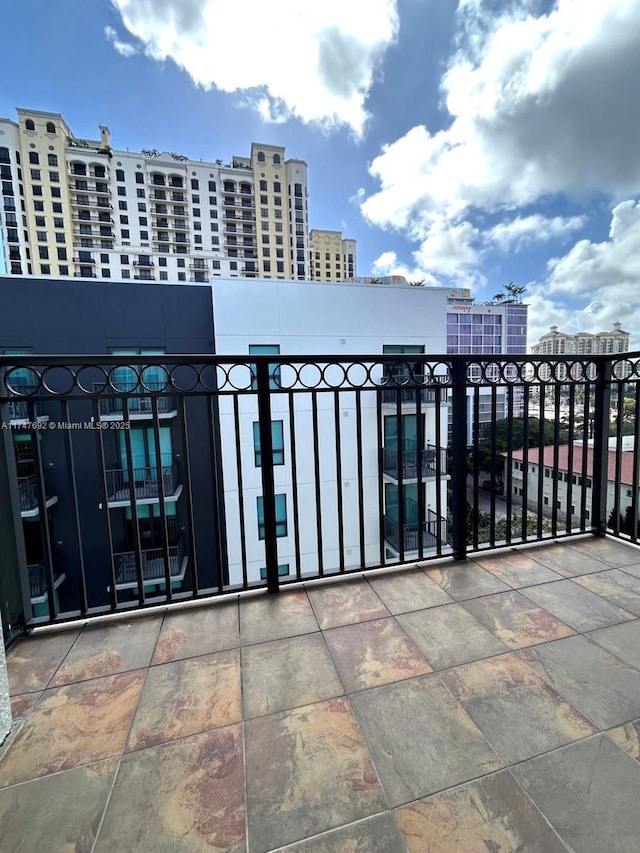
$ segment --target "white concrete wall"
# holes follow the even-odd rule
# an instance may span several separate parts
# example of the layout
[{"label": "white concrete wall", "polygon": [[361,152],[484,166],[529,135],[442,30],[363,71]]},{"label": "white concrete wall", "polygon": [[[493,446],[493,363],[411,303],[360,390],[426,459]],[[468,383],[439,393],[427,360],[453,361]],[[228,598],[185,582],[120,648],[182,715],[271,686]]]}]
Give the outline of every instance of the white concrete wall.
[{"label": "white concrete wall", "polygon": [[[242,355],[248,365],[250,344],[279,344],[281,355],[344,355],[346,363],[357,355],[382,354],[384,344],[421,344],[427,353],[442,353],[445,348],[446,290],[347,284],[320,284],[311,282],[231,280],[222,279],[212,284],[216,354]],[[295,437],[301,573],[317,573],[318,549],[311,393],[294,394]],[[338,484],[336,472],[334,394],[318,393],[320,482],[324,571],[334,571],[339,567],[338,508]],[[355,566],[360,564],[355,392],[339,391],[341,461],[340,493],[342,497],[345,564]],[[239,400],[245,532],[249,581],[257,581],[264,562],[264,543],[258,540],[257,496],[262,494],[261,469],[254,464],[253,422],[257,420],[257,400],[253,394]],[[365,533],[365,562],[371,566],[379,563],[378,459],[377,406],[376,392],[362,392],[363,509]],[[288,536],[278,539],[279,564],[289,563],[292,575],[295,571],[293,488],[289,425],[289,400],[285,395],[272,394],[272,419],[284,421],[285,465],[275,467],[276,492],[287,495]],[[232,399],[219,398],[227,531],[240,530],[234,420]],[[228,535],[230,581],[242,578],[240,536]],[[426,444],[435,444],[435,408],[424,405]],[[437,483],[427,482],[425,506],[435,507]],[[291,369],[283,366],[281,382],[285,386],[295,381]],[[442,445],[447,441],[447,411],[441,413]],[[446,480],[440,485],[443,515],[446,511]],[[342,379],[342,371],[335,367],[337,385]],[[374,376],[382,377],[382,367],[378,367]],[[249,384],[249,368],[242,381]]]}]

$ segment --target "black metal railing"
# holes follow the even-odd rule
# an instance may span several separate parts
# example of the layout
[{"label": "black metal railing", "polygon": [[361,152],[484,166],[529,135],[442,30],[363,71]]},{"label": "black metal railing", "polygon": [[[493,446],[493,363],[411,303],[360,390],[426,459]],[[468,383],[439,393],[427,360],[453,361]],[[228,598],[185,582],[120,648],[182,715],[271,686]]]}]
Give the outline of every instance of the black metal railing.
[{"label": "black metal railing", "polygon": [[[530,542],[594,533],[638,543],[640,464],[638,436],[640,353],[582,357],[429,355],[407,362],[393,355],[325,356],[262,355],[218,356],[0,356],[0,420],[9,420],[11,405],[46,412],[46,429],[30,424],[34,457],[28,478],[20,480],[8,431],[0,436],[1,512],[46,506],[45,457],[54,466],[56,505],[38,515],[48,567],[53,546],[65,553],[66,581],[54,599],[54,576],[47,568],[45,581],[51,622],[260,587],[274,591],[287,583],[364,570],[398,562],[452,557]],[[28,591],[28,573],[17,548],[3,548],[4,566],[13,567]],[[183,558],[175,563],[176,530],[184,543]],[[53,531],[59,524],[66,534],[58,540]]]}]

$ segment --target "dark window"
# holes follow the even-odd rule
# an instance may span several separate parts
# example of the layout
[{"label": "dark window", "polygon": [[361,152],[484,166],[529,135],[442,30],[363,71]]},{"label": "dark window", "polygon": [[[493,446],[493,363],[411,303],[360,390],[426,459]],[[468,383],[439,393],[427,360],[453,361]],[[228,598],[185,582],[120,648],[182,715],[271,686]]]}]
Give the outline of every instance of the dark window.
[{"label": "dark window", "polygon": [[56,233],[55,235],[57,244],[58,243],[65,243],[65,234],[63,233]]},{"label": "dark window", "polygon": [[46,127],[46,132],[51,134],[55,134],[56,130],[55,128],[55,124],[52,122],[47,122]]},{"label": "dark window", "polygon": [[178,280],[181,281],[186,281],[186,273],[184,272],[179,272],[178,275]]},{"label": "dark window", "polygon": [[59,261],[62,260],[67,260],[67,252],[66,248],[57,247],[57,256]]},{"label": "dark window", "polygon": [[129,256],[127,255],[122,255],[121,254],[120,259],[122,265],[128,265],[129,263]]},{"label": "dark window", "polygon": [[55,171],[50,171],[49,174],[49,178],[51,182],[59,182],[59,172]]},{"label": "dark window", "polygon": [[29,160],[30,164],[35,164],[35,165],[39,164],[39,155],[37,152],[31,151],[29,153]]},{"label": "dark window", "polygon": [[135,179],[136,183],[144,183],[144,174],[141,172],[136,172],[135,175]]},{"label": "dark window", "polygon": [[128,215],[120,215],[120,224],[128,225],[129,224],[129,220]]},{"label": "dark window", "polygon": [[120,169],[116,169],[116,181],[123,182],[125,181],[125,174],[124,170]]},{"label": "dark window", "polygon": [[49,258],[49,254],[48,249],[46,246],[38,246],[39,254],[40,259],[47,259]]},{"label": "dark window", "polygon": [[[208,188],[209,192],[216,192],[216,182],[211,180],[208,183]],[[216,203],[214,202],[209,202],[212,203]]]},{"label": "dark window", "polygon": [[109,262],[109,255],[104,253],[103,252],[100,256],[100,262],[104,264],[108,264]]},{"label": "dark window", "polygon": [[64,265],[59,266],[59,274],[62,275],[69,275],[69,270],[68,266]]},{"label": "dark window", "polygon": [[266,161],[265,155],[264,153],[260,151],[257,155],[257,161],[263,163],[267,162]]},{"label": "dark window", "polygon": [[58,165],[58,159],[57,155],[49,153],[48,156],[48,165],[52,167],[57,167]]},{"label": "dark window", "polygon": [[60,198],[61,196],[61,188],[59,187],[51,187],[51,196],[54,198]]},{"label": "dark window", "polygon": [[0,146],[0,163],[10,164],[10,159],[9,148],[2,146]]},{"label": "dark window", "polygon": [[161,256],[158,260],[158,262],[159,266],[166,267],[167,265],[167,259],[162,257]]},{"label": "dark window", "polygon": [[[284,448],[283,421],[272,421],[272,435],[273,465],[285,465]],[[260,429],[259,422],[254,422],[253,425],[255,462],[256,467],[261,467]]]},{"label": "dark window", "polygon": [[122,229],[121,231],[121,235],[123,239],[130,239],[130,233],[129,229]]},{"label": "dark window", "polygon": [[33,185],[32,188],[32,192],[34,196],[42,196],[43,194],[43,189],[41,185]]},{"label": "dark window", "polygon": [[45,227],[46,221],[44,216],[36,216],[35,218],[36,226],[39,227]]},{"label": "dark window", "polygon": [[[276,537],[287,537],[287,519],[286,494],[275,494],[275,501],[276,529]],[[260,540],[265,540],[264,508],[264,500],[262,496],[257,496],[258,531]]]},{"label": "dark window", "polygon": [[101,274],[103,278],[107,278],[111,277],[109,268],[102,268],[101,270]]},{"label": "dark window", "polygon": [[57,228],[63,228],[64,226],[64,221],[63,219],[58,217],[54,217],[54,227]]},{"label": "dark window", "polygon": [[41,274],[47,275],[51,273],[50,265],[46,264],[45,265],[41,265],[40,270],[41,268]]},{"label": "dark window", "polygon": [[41,180],[41,170],[39,169],[30,169],[31,179],[37,181]]},{"label": "dark window", "polygon": [[185,266],[185,259],[177,259],[177,266],[181,268],[184,268]]},{"label": "dark window", "polygon": [[120,200],[118,204],[119,209],[122,210],[127,210],[127,202],[125,201]]},{"label": "dark window", "polygon": [[194,190],[198,190],[199,188],[199,183],[198,179],[193,179],[192,177],[191,182],[191,189]]},{"label": "dark window", "polygon": [[126,187],[124,186],[118,186],[117,189],[117,195],[120,196],[126,196]]},{"label": "dark window", "polygon": [[138,198],[144,198],[145,196],[145,192],[144,188],[137,188],[136,192]]},{"label": "dark window", "polygon": [[54,213],[62,213],[62,203],[60,202],[53,202],[52,204],[52,208]]}]

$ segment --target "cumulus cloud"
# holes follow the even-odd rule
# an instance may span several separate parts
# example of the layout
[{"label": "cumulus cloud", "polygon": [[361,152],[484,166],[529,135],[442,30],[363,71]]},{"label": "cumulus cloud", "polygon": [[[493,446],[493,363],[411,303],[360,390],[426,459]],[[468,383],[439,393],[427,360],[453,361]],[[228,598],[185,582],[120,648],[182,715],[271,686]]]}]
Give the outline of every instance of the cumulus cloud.
[{"label": "cumulus cloud", "polygon": [[568,237],[575,231],[583,227],[586,221],[586,216],[560,217],[546,217],[540,214],[535,214],[527,216],[521,216],[501,222],[494,226],[485,233],[485,239],[503,250],[514,248],[518,249],[524,244],[532,242],[549,242]]},{"label": "cumulus cloud", "polygon": [[116,30],[108,26],[104,28],[104,33],[108,41],[112,43],[116,51],[126,58],[139,53],[138,48],[132,44],[119,39]]},{"label": "cumulus cloud", "polygon": [[373,261],[371,268],[372,274],[376,276],[400,275],[405,277],[408,281],[423,281],[427,284],[437,285],[437,279],[431,274],[417,266],[412,268],[400,261],[394,251],[388,251],[383,253]]},{"label": "cumulus cloud", "polygon": [[[530,339],[535,340],[549,328],[540,329],[540,317],[544,317],[545,326],[551,316],[557,315],[562,321],[557,323],[566,331],[574,332],[582,329],[593,332],[612,328],[613,322],[620,321],[632,335],[632,346],[640,349],[640,301],[637,294],[640,281],[640,200],[626,200],[613,207],[608,238],[600,242],[580,240],[564,255],[550,260],[548,264],[548,275],[544,283],[534,288],[527,300],[531,305],[529,316],[531,322]],[[576,311],[573,300],[577,296],[582,299],[584,307]]]},{"label": "cumulus cloud", "polygon": [[[379,189],[364,200],[360,208],[367,220],[384,228],[399,228],[421,244],[420,252],[426,264],[434,254],[431,246],[445,243],[445,231],[450,229],[452,242],[463,235],[463,260],[473,263],[474,243],[508,246],[523,240],[548,239],[548,229],[537,230],[533,218],[515,216],[510,224],[486,234],[476,234],[479,213],[502,214],[533,206],[543,207],[561,194],[579,201],[594,192],[612,196],[634,192],[640,182],[640,111],[636,109],[638,56],[640,51],[640,0],[601,0],[585,13],[583,0],[558,0],[550,11],[541,12],[537,2],[521,2],[505,7],[494,0],[461,0],[457,9],[460,26],[458,48],[441,80],[442,103],[449,116],[448,126],[434,133],[421,124],[386,146],[370,165],[370,173],[379,183]],[[576,218],[546,220],[555,236],[565,236],[580,225]],[[455,269],[442,272],[455,278]]]},{"label": "cumulus cloud", "polygon": [[361,5],[340,0],[281,0],[276,12],[267,8],[260,0],[246,0],[241,6],[231,0],[111,0],[127,30],[143,44],[147,55],[157,60],[171,59],[188,73],[197,85],[207,88],[213,86],[225,92],[242,92],[265,120],[278,121],[294,116],[306,122],[315,122],[327,128],[346,124],[357,134],[361,134],[367,118],[366,99],[385,50],[396,40],[398,29],[397,0],[367,0],[365,14]]}]

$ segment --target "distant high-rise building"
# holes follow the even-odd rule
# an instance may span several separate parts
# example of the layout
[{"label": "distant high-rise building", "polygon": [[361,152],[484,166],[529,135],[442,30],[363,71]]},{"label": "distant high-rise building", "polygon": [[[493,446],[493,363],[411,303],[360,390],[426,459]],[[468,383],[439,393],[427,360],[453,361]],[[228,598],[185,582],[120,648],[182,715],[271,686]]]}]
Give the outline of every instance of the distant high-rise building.
[{"label": "distant high-rise building", "polygon": [[[150,149],[134,152],[112,148],[109,128],[101,125],[99,139],[78,139],[59,113],[17,109],[18,122],[0,118],[1,239],[8,273],[43,276],[151,280],[173,282],[205,282],[217,276],[270,278],[302,280],[311,278],[306,161],[286,158],[284,147],[252,142],[249,156],[234,156],[231,163],[194,161],[181,154]],[[355,241],[344,241],[348,248],[340,247],[341,267],[355,266]],[[334,250],[331,269],[336,271]]]},{"label": "distant high-rise building", "polygon": [[551,326],[550,331],[541,337],[538,343],[532,347],[532,353],[538,355],[568,355],[572,354],[583,355],[618,353],[629,351],[630,333],[622,330],[621,323],[615,322],[612,330],[594,333],[580,332],[569,334],[559,331],[557,326]]},{"label": "distant high-rise building", "polygon": [[310,254],[310,271],[312,280],[330,282],[341,282],[347,279],[354,279],[356,274],[356,241],[352,239],[345,239],[340,231],[335,231],[314,229],[309,232]]}]

